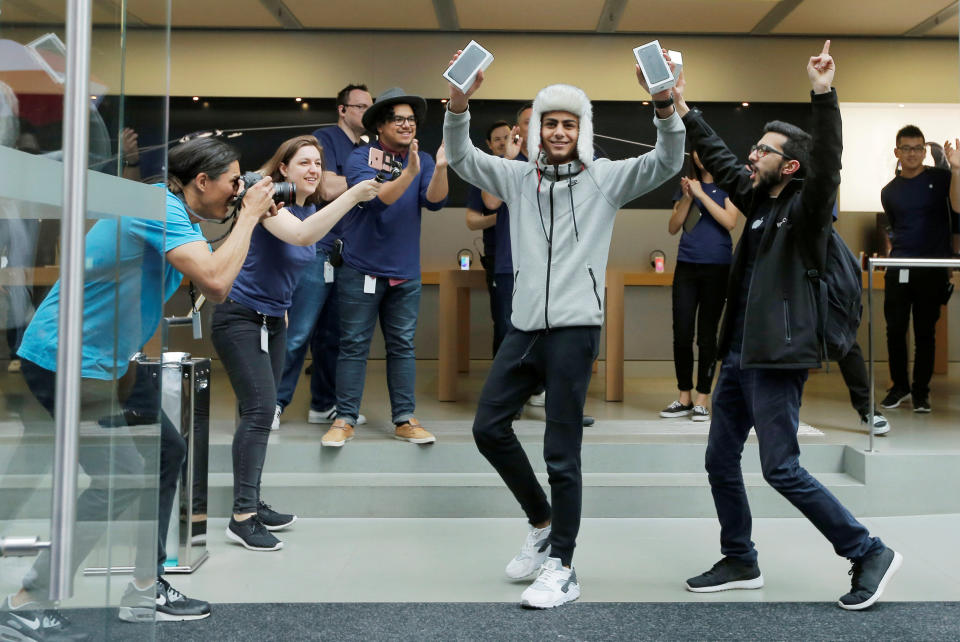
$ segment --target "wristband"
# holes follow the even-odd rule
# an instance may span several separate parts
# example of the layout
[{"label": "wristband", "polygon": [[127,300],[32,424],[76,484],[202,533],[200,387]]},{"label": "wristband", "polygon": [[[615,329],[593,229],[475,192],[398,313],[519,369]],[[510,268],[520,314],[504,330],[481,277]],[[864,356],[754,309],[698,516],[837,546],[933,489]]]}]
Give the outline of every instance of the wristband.
[{"label": "wristband", "polygon": [[653,103],[656,109],[664,109],[674,105],[674,100],[672,94],[671,94],[670,98],[666,100],[654,100]]},{"label": "wristband", "polygon": [[124,160],[123,162],[123,166],[126,167],[137,167],[141,164],[139,160],[132,162]]}]

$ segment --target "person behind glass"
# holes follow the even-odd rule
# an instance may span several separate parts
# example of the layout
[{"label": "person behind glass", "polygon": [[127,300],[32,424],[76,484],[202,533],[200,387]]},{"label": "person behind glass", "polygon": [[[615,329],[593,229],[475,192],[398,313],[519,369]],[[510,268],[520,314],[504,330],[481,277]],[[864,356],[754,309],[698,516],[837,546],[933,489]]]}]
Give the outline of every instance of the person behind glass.
[{"label": "person behind glass", "polygon": [[[209,300],[223,300],[242,265],[253,230],[262,217],[274,214],[271,180],[262,181],[247,192],[233,230],[214,252],[199,227],[199,221],[224,220],[232,210],[240,176],[237,151],[219,138],[195,138],[172,148],[167,156],[166,217],[160,220],[125,217],[97,221],[85,237],[84,309],[80,407],[80,420],[95,422],[111,414],[120,402],[124,402],[136,375],[128,360],[151,339],[162,318],[162,305],[178,288],[185,274]],[[159,463],[148,439],[132,440],[125,432],[115,432],[107,448],[99,440],[81,439],[79,463],[93,482],[77,497],[77,532],[72,562],[78,567],[106,531],[107,524],[139,501],[138,528],[148,530],[148,537],[138,537],[134,577],[121,597],[119,617],[127,621],[200,619],[210,615],[209,603],[184,596],[163,579],[166,538],[177,486],[187,449],[183,437],[169,419],[160,422]],[[47,428],[55,411],[60,285],[58,281],[39,307],[25,333],[19,351],[21,371],[29,389],[48,415]],[[42,553],[24,579],[21,591],[6,600],[12,618],[35,614],[44,639],[78,639],[67,635],[65,621],[50,610],[54,607],[46,598],[49,578],[49,552]],[[156,495],[149,497],[153,482],[148,481],[143,491],[126,487],[115,489],[111,480],[126,474],[132,480],[151,475],[158,475]],[[42,419],[24,414],[25,436],[46,428]],[[14,458],[12,467],[27,465],[36,474],[36,464],[28,458]],[[154,519],[158,536],[156,560],[143,559],[153,555]]]},{"label": "person behind glass", "polygon": [[325,447],[340,447],[353,438],[365,382],[367,357],[378,317],[386,348],[387,380],[395,438],[417,444],[433,443],[437,439],[414,417],[416,367],[414,345],[421,289],[420,242],[422,207],[435,212],[445,206],[448,194],[447,161],[442,142],[436,154],[436,164],[428,153],[420,151],[416,134],[426,115],[427,103],[422,97],[407,95],[401,88],[391,88],[384,92],[363,116],[363,124],[369,131],[377,133],[377,141],[352,152],[346,168],[347,184],[355,185],[376,175],[378,171],[368,165],[369,151],[375,149],[393,153],[403,164],[399,178],[387,181],[377,197],[351,213],[343,239],[343,262],[336,273],[341,335],[336,377],[338,417],[320,442]]},{"label": "person behind glass", "polygon": [[297,520],[296,516],[275,511],[261,499],[260,488],[262,471],[276,403],[276,387],[281,375],[286,341],[285,313],[290,306],[293,292],[301,271],[315,259],[315,244],[357,203],[371,199],[379,192],[381,185],[372,180],[359,182],[333,202],[318,211],[322,173],[322,149],[314,136],[304,135],[285,140],[259,172],[277,182],[292,182],[296,188],[295,202],[285,205],[274,218],[264,219],[252,235],[249,252],[226,300],[215,307],[212,320],[212,342],[224,366],[238,401],[239,419],[232,445],[234,484],[232,517],[225,531],[227,538],[255,551],[280,550],[284,545],[271,531],[282,530]]},{"label": "person behind glass", "polygon": [[[666,418],[691,416],[694,421],[710,421],[707,405],[715,370],[717,329],[724,302],[732,250],[731,232],[741,212],[723,190],[714,184],[713,176],[703,168],[696,151],[692,151],[687,162],[687,174],[682,180],[667,227],[671,236],[682,230],[672,289],[673,310],[674,360],[680,397],[661,411],[660,416]],[[695,329],[699,351],[696,390],[696,399],[692,399],[693,343]]]},{"label": "person behind glass", "polygon": [[[509,215],[506,205],[497,199],[495,207],[488,207],[485,202],[484,193],[477,187],[471,185],[467,195],[466,224],[469,230],[483,230],[484,258],[482,262],[486,274],[491,314],[494,328],[493,351],[494,357],[510,326],[510,320],[513,276],[509,234]],[[488,148],[494,156],[504,157],[513,135],[511,125],[500,119],[487,128],[485,139]],[[514,143],[515,151],[513,158],[520,147]]]},{"label": "person behind glass", "polygon": [[[293,295],[288,314],[287,336],[283,370],[277,394],[277,403],[272,429],[280,429],[280,415],[293,398],[301,372],[308,343],[312,358],[310,373],[310,400],[307,421],[312,424],[330,424],[336,417],[335,394],[336,363],[339,350],[339,315],[337,305],[335,274],[330,258],[335,240],[342,236],[342,219],[317,243],[315,259],[303,270]],[[323,203],[332,202],[346,191],[345,165],[353,150],[364,144],[362,117],[373,101],[364,84],[350,84],[339,91],[336,100],[338,120],[336,125],[319,129],[313,132],[323,150],[323,171],[320,192]],[[360,413],[358,423],[366,423],[366,418]]]},{"label": "person behind glass", "polygon": [[[899,173],[881,190],[881,202],[887,218],[889,238],[885,242],[888,256],[896,258],[949,258],[959,250],[960,229],[957,212],[960,208],[960,150],[948,141],[944,146],[950,170],[923,165],[926,149],[924,134],[917,126],[909,125],[898,130],[894,152],[899,162]],[[910,398],[915,413],[931,413],[929,387],[934,365],[936,324],[948,296],[950,270],[943,268],[888,268],[885,274],[884,310],[889,366],[892,385],[881,403],[884,408],[893,409]],[[908,375],[907,335],[912,311],[915,351],[912,386]]]}]

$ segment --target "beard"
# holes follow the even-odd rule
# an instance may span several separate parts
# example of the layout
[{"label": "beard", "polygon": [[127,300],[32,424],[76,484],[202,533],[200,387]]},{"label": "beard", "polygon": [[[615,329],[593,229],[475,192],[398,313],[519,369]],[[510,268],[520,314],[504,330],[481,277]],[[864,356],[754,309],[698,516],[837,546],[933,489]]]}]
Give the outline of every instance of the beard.
[{"label": "beard", "polygon": [[782,178],[779,168],[776,170],[768,170],[762,171],[754,166],[754,171],[756,171],[756,175],[754,178],[754,188],[762,190],[768,190],[774,187],[780,183]]}]

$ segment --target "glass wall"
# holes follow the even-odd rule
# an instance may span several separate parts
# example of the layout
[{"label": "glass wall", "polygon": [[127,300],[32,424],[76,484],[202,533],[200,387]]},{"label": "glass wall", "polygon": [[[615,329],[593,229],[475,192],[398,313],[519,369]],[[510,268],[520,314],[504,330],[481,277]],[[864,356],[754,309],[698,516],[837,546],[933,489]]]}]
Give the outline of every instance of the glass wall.
[{"label": "glass wall", "polygon": [[[127,122],[125,104],[126,60],[130,47],[124,3],[26,1],[0,4],[0,231],[0,387],[0,595],[0,639],[89,635],[89,639],[152,639],[158,556],[159,389],[130,360],[154,335],[163,303],[164,192],[140,181],[148,175],[162,172],[166,147],[166,110],[162,100],[149,112],[138,110],[139,123]],[[167,95],[168,38],[150,42],[153,68],[137,70],[139,81],[153,84],[152,96]],[[144,153],[139,129],[148,130],[153,153]]]}]

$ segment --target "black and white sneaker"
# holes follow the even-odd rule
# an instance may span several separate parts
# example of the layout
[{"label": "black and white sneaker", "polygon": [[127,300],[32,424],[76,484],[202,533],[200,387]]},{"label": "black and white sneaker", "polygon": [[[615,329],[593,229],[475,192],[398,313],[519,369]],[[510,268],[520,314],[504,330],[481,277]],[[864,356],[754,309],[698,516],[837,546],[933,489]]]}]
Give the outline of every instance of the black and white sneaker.
[{"label": "black and white sneaker", "polygon": [[675,400],[667,407],[660,411],[660,417],[665,418],[677,418],[692,415],[694,407],[692,403],[685,405]]},{"label": "black and white sneaker", "polygon": [[280,513],[272,509],[269,505],[262,501],[258,501],[257,517],[267,530],[272,531],[276,531],[281,530],[293,524],[298,519],[296,515]]},{"label": "black and white sneaker", "polygon": [[919,396],[914,394],[912,397],[913,411],[916,413],[931,413],[931,408],[928,395]]},{"label": "black and white sneaker", "polygon": [[[881,414],[875,411],[873,421],[873,435],[883,435],[889,432],[891,428],[888,420]],[[868,415],[860,415],[861,425],[866,425],[869,419]]]},{"label": "black and white sneaker", "polygon": [[135,582],[130,582],[127,586],[122,597],[118,614],[119,619],[126,622],[155,622],[155,611],[158,593],[158,587],[156,582],[152,583],[146,588],[142,589],[136,586]]},{"label": "black and white sneaker", "polygon": [[881,401],[881,405],[883,408],[890,409],[896,408],[904,401],[910,398],[911,395],[909,390],[904,390],[893,387],[887,391],[885,398]]},{"label": "black and white sneaker", "polygon": [[692,410],[692,414],[691,419],[696,422],[706,422],[710,420],[710,414],[708,409],[704,406],[699,405],[695,405]]},{"label": "black and white sneaker", "polygon": [[8,597],[0,607],[0,641],[32,641],[61,640],[69,642],[78,642],[90,639],[88,634],[78,630],[57,608],[44,608],[44,604],[36,602],[26,603],[16,609],[12,606]]},{"label": "black and white sneaker", "polygon": [[242,545],[248,550],[259,551],[275,551],[283,548],[283,543],[268,531],[256,514],[247,519],[239,522],[232,517],[225,532],[227,538]]},{"label": "black and white sneaker", "polygon": [[709,570],[698,576],[686,580],[686,587],[688,591],[701,593],[716,592],[734,589],[758,589],[763,587],[764,581],[757,563],[747,563],[733,557],[724,557]]},{"label": "black and white sneaker", "polygon": [[171,586],[163,577],[157,579],[156,594],[156,621],[179,621],[198,620],[208,617],[211,612],[210,604],[205,601],[187,597]]},{"label": "black and white sneaker", "polygon": [[838,605],[845,610],[862,610],[870,607],[880,598],[889,581],[901,566],[903,559],[901,555],[889,548],[885,549],[867,558],[853,563],[849,573],[852,577],[851,588],[850,592],[839,598]]}]

